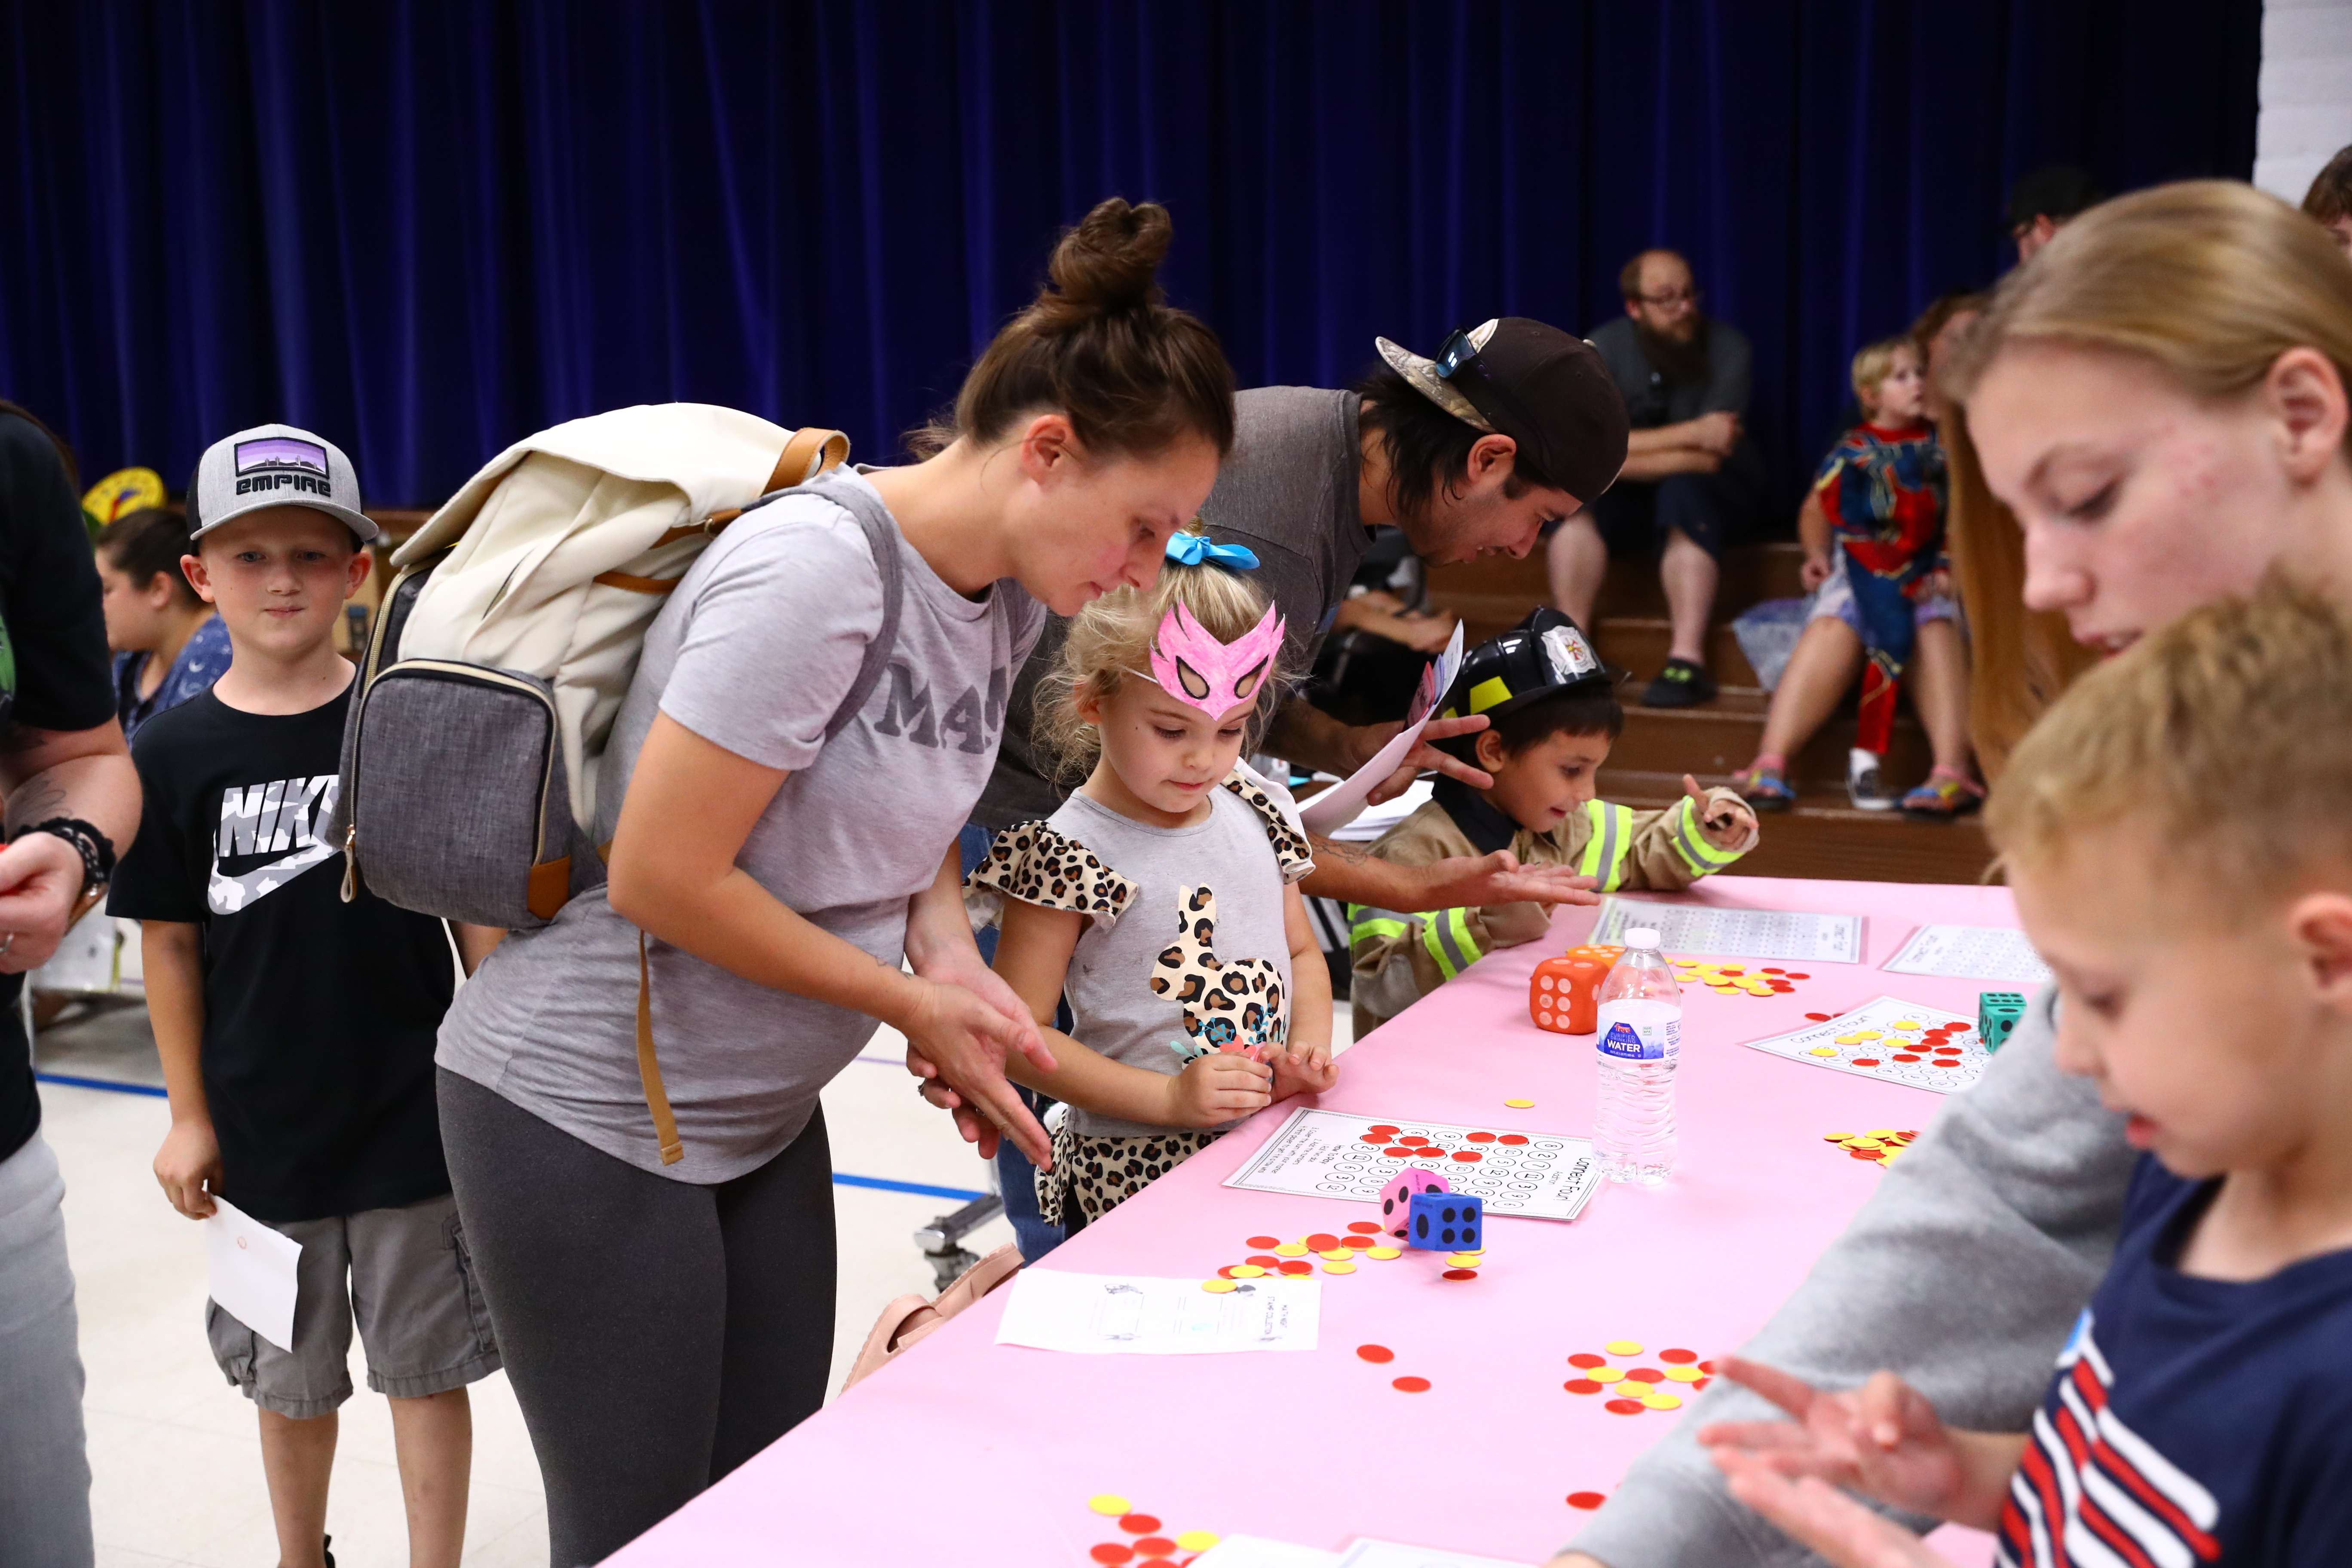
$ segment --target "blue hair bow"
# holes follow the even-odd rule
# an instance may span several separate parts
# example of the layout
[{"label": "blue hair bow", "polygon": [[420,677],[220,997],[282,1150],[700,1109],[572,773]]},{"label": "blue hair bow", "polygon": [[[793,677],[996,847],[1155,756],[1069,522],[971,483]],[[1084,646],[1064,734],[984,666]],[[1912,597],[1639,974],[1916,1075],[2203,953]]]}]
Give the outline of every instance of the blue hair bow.
[{"label": "blue hair bow", "polygon": [[1260,564],[1254,552],[1244,547],[1214,543],[1206,535],[1180,531],[1171,536],[1165,550],[1166,559],[1189,566],[1197,566],[1208,562],[1235,571],[1254,570]]}]

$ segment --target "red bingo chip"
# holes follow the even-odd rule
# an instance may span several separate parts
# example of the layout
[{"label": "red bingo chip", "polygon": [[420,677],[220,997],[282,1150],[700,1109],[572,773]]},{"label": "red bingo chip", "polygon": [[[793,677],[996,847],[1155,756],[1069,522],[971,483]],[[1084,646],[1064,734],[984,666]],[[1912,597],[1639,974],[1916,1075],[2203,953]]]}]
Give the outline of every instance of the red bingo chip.
[{"label": "red bingo chip", "polygon": [[1244,1258],[1245,1262],[1264,1268],[1274,1269],[1279,1268],[1283,1260],[1279,1257],[1270,1254],[1254,1254]]},{"label": "red bingo chip", "polygon": [[1451,1268],[1443,1272],[1441,1278],[1450,1280],[1464,1280],[1475,1279],[1479,1274],[1475,1268]]},{"label": "red bingo chip", "polygon": [[1394,1352],[1387,1347],[1373,1342],[1358,1346],[1356,1352],[1360,1358],[1369,1363],[1385,1363],[1393,1360]]},{"label": "red bingo chip", "polygon": [[1628,1371],[1625,1375],[1627,1380],[1648,1384],[1657,1384],[1664,1381],[1664,1374],[1657,1369],[1649,1367],[1637,1367]]},{"label": "red bingo chip", "polygon": [[1133,1562],[1136,1554],[1131,1547],[1122,1542],[1103,1542],[1091,1549],[1089,1555],[1095,1563],[1115,1566]]},{"label": "red bingo chip", "polygon": [[1281,1272],[1286,1275],[1311,1275],[1314,1271],[1314,1266],[1302,1259],[1286,1259],[1280,1265]]},{"label": "red bingo chip", "polygon": [[1483,1157],[1479,1152],[1471,1150],[1460,1150],[1451,1152],[1450,1159],[1460,1163],[1479,1163]]},{"label": "red bingo chip", "polygon": [[1377,1234],[1381,1228],[1378,1223],[1367,1221],[1357,1221],[1349,1223],[1347,1228],[1351,1232],[1366,1235]]},{"label": "red bingo chip", "polygon": [[1878,1058],[1854,1058],[1852,1065],[1867,1068],[1882,1065]]},{"label": "red bingo chip", "polygon": [[1381,1152],[1385,1156],[1394,1158],[1407,1158],[1416,1153],[1413,1149],[1400,1145],[1385,1148]]},{"label": "red bingo chip", "polygon": [[1603,1407],[1612,1413],[1622,1415],[1639,1415],[1646,1408],[1639,1402],[1633,1399],[1620,1398],[1609,1400]]},{"label": "red bingo chip", "polygon": [[1776,976],[1783,976],[1786,973],[1784,969],[1778,967],[1767,966],[1761,969],[1760,973]]},{"label": "red bingo chip", "polygon": [[1823,1022],[1830,1021],[1833,1015],[1816,1012],[1809,1012],[1804,1016],[1808,1021],[1816,1022]]},{"label": "red bingo chip", "polygon": [[1164,1537],[1148,1536],[1134,1542],[1136,1551],[1142,1558],[1154,1560],[1170,1558],[1178,1549],[1174,1541]]},{"label": "red bingo chip", "polygon": [[1342,1247],[1359,1249],[1368,1249],[1380,1244],[1370,1236],[1352,1234],[1340,1239]]},{"label": "red bingo chip", "polygon": [[1604,1385],[1597,1382],[1587,1379],[1579,1378],[1568,1381],[1562,1385],[1566,1391],[1581,1395],[1589,1395],[1600,1393]]},{"label": "red bingo chip", "polygon": [[1696,1352],[1686,1349],[1673,1348],[1658,1352],[1658,1359],[1670,1364],[1684,1365],[1696,1363],[1698,1359]]},{"label": "red bingo chip", "polygon": [[[1161,1527],[1161,1521],[1154,1516],[1138,1512],[1131,1512],[1120,1518],[1118,1521],[1120,1528],[1131,1533],[1149,1536],[1157,1532]],[[1139,1542],[1135,1543],[1137,1550],[1149,1553],[1150,1548],[1148,1542]]]},{"label": "red bingo chip", "polygon": [[1402,1376],[1392,1380],[1392,1387],[1402,1392],[1412,1393],[1427,1392],[1432,1385],[1428,1379],[1417,1376]]},{"label": "red bingo chip", "polygon": [[1569,1506],[1587,1510],[1599,1509],[1606,1500],[1603,1493],[1587,1490],[1569,1494],[1566,1500]]},{"label": "red bingo chip", "polygon": [[1570,1355],[1567,1358],[1570,1364],[1583,1369],[1598,1368],[1606,1364],[1605,1357],[1589,1352],[1578,1352]]},{"label": "red bingo chip", "polygon": [[1337,1249],[1340,1242],[1337,1236],[1327,1233],[1314,1233],[1305,1237],[1305,1244],[1313,1251],[1319,1252]]},{"label": "red bingo chip", "polygon": [[1269,1250],[1281,1245],[1280,1238],[1268,1236],[1255,1236],[1245,1239],[1245,1245],[1253,1250],[1263,1251]]},{"label": "red bingo chip", "polygon": [[1493,1131],[1478,1131],[1466,1133],[1466,1141],[1473,1142],[1494,1142],[1497,1136]]},{"label": "red bingo chip", "polygon": [[1895,1061],[1905,1063],[1912,1063],[1922,1059],[1917,1054],[1908,1053],[1898,1053],[1892,1058]]},{"label": "red bingo chip", "polygon": [[1404,1135],[1397,1138],[1398,1143],[1409,1146],[1423,1146],[1429,1144],[1430,1140],[1421,1135]]},{"label": "red bingo chip", "polygon": [[1501,1135],[1497,1141],[1500,1144],[1514,1146],[1525,1145],[1530,1141],[1526,1135],[1513,1133]]},{"label": "red bingo chip", "polygon": [[1402,1131],[1399,1127],[1391,1124],[1375,1124],[1367,1128],[1367,1132],[1385,1136],[1393,1136]]},{"label": "red bingo chip", "polygon": [[1361,1137],[1360,1141],[1369,1144],[1383,1145],[1389,1141],[1386,1134],[1366,1134]]},{"label": "red bingo chip", "polygon": [[1802,981],[1810,978],[1810,974],[1801,972],[1784,972],[1784,978],[1790,981]]}]

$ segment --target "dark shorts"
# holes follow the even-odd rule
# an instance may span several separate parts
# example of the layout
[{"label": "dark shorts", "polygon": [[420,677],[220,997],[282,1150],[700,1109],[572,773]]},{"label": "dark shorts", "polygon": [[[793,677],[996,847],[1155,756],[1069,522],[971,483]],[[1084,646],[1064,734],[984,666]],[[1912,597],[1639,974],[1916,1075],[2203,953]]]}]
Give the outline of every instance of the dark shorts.
[{"label": "dark shorts", "polygon": [[1676,474],[1657,481],[1619,481],[1587,509],[1612,555],[1642,556],[1662,550],[1670,533],[1678,531],[1718,561],[1727,546],[1746,536],[1760,510],[1762,486],[1752,464],[1737,456],[1716,474]]}]

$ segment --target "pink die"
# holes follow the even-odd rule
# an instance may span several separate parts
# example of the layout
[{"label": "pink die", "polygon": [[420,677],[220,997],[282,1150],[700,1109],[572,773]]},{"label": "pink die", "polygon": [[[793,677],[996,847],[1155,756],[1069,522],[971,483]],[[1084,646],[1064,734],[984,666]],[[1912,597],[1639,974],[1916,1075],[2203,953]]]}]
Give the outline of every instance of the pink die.
[{"label": "pink die", "polygon": [[1444,1175],[1409,1164],[1381,1190],[1381,1223],[1388,1236],[1402,1238],[1405,1237],[1412,1196],[1419,1194],[1451,1193],[1450,1184]]}]

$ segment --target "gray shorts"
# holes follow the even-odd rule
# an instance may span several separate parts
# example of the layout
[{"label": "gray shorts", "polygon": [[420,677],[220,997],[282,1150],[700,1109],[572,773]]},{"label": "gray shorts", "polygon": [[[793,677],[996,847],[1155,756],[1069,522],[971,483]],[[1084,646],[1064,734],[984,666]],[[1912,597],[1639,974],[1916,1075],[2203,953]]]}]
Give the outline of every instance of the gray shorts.
[{"label": "gray shorts", "polygon": [[299,1419],[331,1414],[352,1394],[347,1362],[355,1319],[364,1352],[369,1388],[393,1397],[422,1397],[476,1382],[501,1366],[488,1312],[463,1238],[454,1196],[446,1194],[412,1205],[328,1218],[270,1225],[300,1245],[293,1349],[281,1351],[214,1302],[207,1301],[207,1333],[215,1360],[230,1382],[262,1407]]}]

